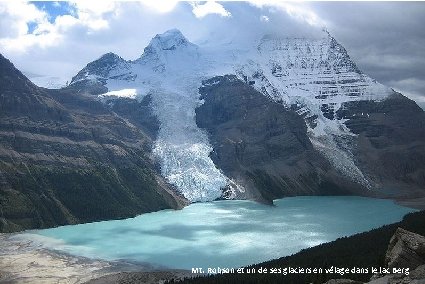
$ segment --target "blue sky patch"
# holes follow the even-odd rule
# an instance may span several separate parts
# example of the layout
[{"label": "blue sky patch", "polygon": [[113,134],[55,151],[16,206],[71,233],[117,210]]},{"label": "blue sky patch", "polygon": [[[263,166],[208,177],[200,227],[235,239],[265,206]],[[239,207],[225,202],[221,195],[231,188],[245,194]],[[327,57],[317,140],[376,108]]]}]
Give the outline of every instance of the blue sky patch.
[{"label": "blue sky patch", "polygon": [[27,22],[28,29],[28,33],[31,34],[32,34],[37,27],[39,25],[35,22],[29,22],[28,24]]},{"label": "blue sky patch", "polygon": [[33,4],[39,9],[47,12],[49,22],[54,23],[56,17],[63,15],[74,15],[76,14],[75,7],[74,7],[67,2],[63,1],[32,1],[34,2],[29,2]]}]

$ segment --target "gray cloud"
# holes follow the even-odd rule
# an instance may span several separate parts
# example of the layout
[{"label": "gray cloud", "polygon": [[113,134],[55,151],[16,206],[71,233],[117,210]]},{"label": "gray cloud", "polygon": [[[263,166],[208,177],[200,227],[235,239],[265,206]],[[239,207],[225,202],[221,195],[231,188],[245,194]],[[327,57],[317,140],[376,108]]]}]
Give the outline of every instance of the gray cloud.
[{"label": "gray cloud", "polygon": [[[117,53],[127,59],[137,59],[153,36],[171,28],[178,28],[192,41],[199,44],[208,39],[210,41],[251,40],[267,33],[279,33],[296,36],[312,36],[322,27],[309,25],[300,17],[290,17],[281,7],[270,5],[254,5],[238,2],[221,2],[225,9],[230,12],[231,17],[223,17],[214,13],[197,19],[192,12],[192,6],[188,3],[178,3],[170,13],[157,13],[135,2],[122,3],[119,14],[110,13],[103,16],[108,22],[109,28],[91,32],[83,25],[76,25],[63,32],[63,43],[47,47],[34,46],[23,53],[10,52],[5,54],[21,69],[33,73],[70,78],[89,62],[110,51]],[[315,14],[325,24],[330,32],[347,50],[360,69],[366,74],[414,99],[425,108],[425,11],[425,2],[307,2],[305,3],[290,3]],[[2,22],[0,36],[6,32]],[[269,20],[264,22],[264,15]]]}]

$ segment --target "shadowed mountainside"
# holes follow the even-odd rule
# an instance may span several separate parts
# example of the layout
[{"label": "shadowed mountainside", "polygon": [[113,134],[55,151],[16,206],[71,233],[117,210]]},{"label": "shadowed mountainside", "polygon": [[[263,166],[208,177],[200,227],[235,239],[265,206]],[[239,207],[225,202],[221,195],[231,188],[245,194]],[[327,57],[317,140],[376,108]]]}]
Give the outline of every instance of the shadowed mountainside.
[{"label": "shadowed mountainside", "polygon": [[199,127],[207,130],[214,149],[211,156],[215,164],[228,176],[245,188],[245,192],[234,191],[238,197],[270,202],[274,199],[286,196],[305,195],[326,195],[365,194],[360,186],[353,183],[336,173],[327,160],[314,149],[307,135],[307,128],[302,117],[295,112],[287,109],[281,104],[274,102],[234,76],[216,77],[205,81],[200,90],[204,104],[196,109],[196,120]]},{"label": "shadowed mountainside", "polygon": [[266,97],[247,84],[239,80],[234,76],[217,77],[204,81],[200,91],[204,103],[196,109],[196,119],[198,126],[208,132],[214,150],[210,155],[217,167],[222,169],[224,173],[247,190],[241,193],[236,191],[237,197],[269,201],[286,196],[301,195],[335,195],[350,194],[408,199],[419,198],[425,196],[425,114],[414,102],[395,92],[384,101],[358,101],[345,103],[337,113],[337,119],[345,119],[347,127],[357,136],[349,136],[353,155],[356,164],[373,184],[369,189],[338,173],[338,169],[316,150],[310,142],[305,121],[297,113]]},{"label": "shadowed mountainside", "polygon": [[167,208],[180,208],[186,203],[185,199],[175,193],[158,173],[156,167],[149,155],[151,138],[128,120],[121,117],[93,97],[74,93],[72,89],[50,90],[35,86],[5,58],[0,56],[0,232],[9,232],[32,228],[43,228],[76,223],[131,217],[144,212],[149,212]]}]

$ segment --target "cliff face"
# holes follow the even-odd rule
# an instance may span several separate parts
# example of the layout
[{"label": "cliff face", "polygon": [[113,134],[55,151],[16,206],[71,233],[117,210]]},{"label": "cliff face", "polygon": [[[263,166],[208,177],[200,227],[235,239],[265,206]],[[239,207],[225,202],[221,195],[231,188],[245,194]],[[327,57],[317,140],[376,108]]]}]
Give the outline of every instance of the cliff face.
[{"label": "cliff face", "polygon": [[[96,94],[118,114],[129,120],[154,138],[154,153],[160,167],[162,176],[190,201],[210,201],[219,198],[249,198],[266,201],[282,196],[312,194],[354,194],[405,199],[425,198],[425,114],[416,104],[361,72],[344,47],[326,31],[306,37],[286,37],[282,35],[269,35],[247,44],[235,42],[219,45],[204,44],[199,46],[191,43],[177,30],[170,30],[153,38],[138,60],[128,61],[109,53],[90,63],[75,76],[68,88],[80,93]],[[199,95],[204,96],[205,104],[199,101]],[[232,77],[214,77],[229,73]]]},{"label": "cliff face", "polygon": [[394,92],[391,96],[381,102],[367,101],[361,101],[345,103],[336,113],[337,118],[346,120],[345,125],[356,135],[353,153],[356,161],[362,171],[376,188],[389,195],[414,198],[424,196],[425,180],[425,112],[412,101],[398,93]]},{"label": "cliff face", "polygon": [[142,213],[168,208],[181,208],[186,201],[176,194],[160,176],[149,155],[151,138],[127,119],[122,118],[103,104],[89,96],[75,94],[72,89],[52,90],[43,89],[34,85],[24,76],[5,58],[0,57],[0,227],[0,232],[8,232],[32,228],[41,228],[67,224],[130,217]]},{"label": "cliff face", "polygon": [[416,104],[396,92],[383,101],[358,101],[345,103],[335,115],[335,120],[345,121],[345,125],[355,135],[349,136],[333,136],[336,141],[345,139],[344,144],[350,144],[349,150],[356,165],[370,182],[369,187],[361,183],[355,183],[350,178],[340,174],[339,169],[320,151],[313,147],[305,120],[294,111],[268,98],[234,76],[224,76],[205,80],[200,90],[204,102],[196,111],[197,125],[207,131],[214,150],[210,155],[217,167],[236,183],[243,186],[242,190],[230,186],[227,194],[242,198],[247,198],[270,201],[276,198],[293,195],[354,194],[374,196],[390,196],[396,198],[413,198],[423,196],[424,181],[425,141],[424,113]]},{"label": "cliff face", "polygon": [[[143,212],[181,206],[185,201],[165,184],[170,183],[179,193],[192,202],[212,201],[218,198],[242,198],[268,202],[279,197],[297,195],[353,194],[405,199],[406,204],[413,199],[422,203],[425,197],[425,113],[413,102],[377,82],[360,71],[342,46],[326,32],[313,38],[291,38],[265,37],[251,46],[242,46],[238,43],[218,46],[198,46],[191,43],[177,30],[171,30],[154,37],[139,59],[129,62],[111,52],[90,63],[75,76],[69,86],[60,90],[46,90],[34,85],[5,59],[0,57],[0,174],[1,230],[14,230],[96,220],[127,217]],[[218,74],[234,75],[214,77]],[[150,158],[151,151],[156,163]]]},{"label": "cliff face", "polygon": [[211,154],[212,159],[218,168],[222,169],[225,174],[237,184],[241,185],[243,189],[229,187],[228,194],[233,195],[238,198],[249,198],[268,202],[279,197],[297,195],[312,195],[360,193],[360,187],[337,175],[327,160],[314,149],[307,135],[307,126],[301,116],[264,96],[253,88],[239,80],[235,76],[213,77],[204,82],[200,90],[204,102],[196,111],[196,120],[199,127],[207,130],[214,150]]}]

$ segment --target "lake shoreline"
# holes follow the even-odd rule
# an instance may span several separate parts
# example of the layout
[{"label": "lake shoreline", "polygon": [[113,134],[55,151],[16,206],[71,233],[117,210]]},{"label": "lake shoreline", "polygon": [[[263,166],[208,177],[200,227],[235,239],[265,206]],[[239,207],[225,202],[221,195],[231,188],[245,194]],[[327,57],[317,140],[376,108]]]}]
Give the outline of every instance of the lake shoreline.
[{"label": "lake shoreline", "polygon": [[35,279],[39,283],[66,283],[111,284],[123,279],[135,281],[143,280],[143,283],[159,283],[157,282],[173,279],[180,279],[197,275],[188,270],[172,269],[165,268],[161,269],[155,268],[148,264],[140,264],[124,260],[114,261],[108,261],[100,259],[93,259],[80,256],[75,256],[65,252],[61,252],[50,249],[35,246],[29,241],[18,241],[13,239],[15,233],[10,234],[0,234],[0,283],[34,283]]},{"label": "lake shoreline", "polygon": [[394,200],[394,203],[402,206],[414,209],[421,210],[425,210],[425,197],[420,197],[422,198],[411,198],[407,199],[399,198]]},{"label": "lake shoreline", "polygon": [[75,256],[68,253],[45,248],[30,241],[18,240],[14,239],[17,233],[0,234],[0,283],[33,283],[35,279],[42,283],[85,283],[88,281],[109,275],[115,275],[124,272],[133,272],[137,273],[150,271],[154,269],[150,264],[139,264],[134,262],[120,261],[110,261],[99,259],[93,259],[81,256]]},{"label": "lake shoreline", "polygon": [[[10,234],[0,234],[0,283],[32,283],[31,279],[37,279],[46,283],[56,282],[57,283],[115,283],[120,279],[142,279],[156,281],[160,279],[177,279],[194,276],[190,271],[183,269],[169,269],[140,262],[123,260],[111,261],[80,256],[76,256],[68,253],[44,247],[39,243],[30,239],[18,238],[19,233],[14,233]],[[304,197],[308,199],[313,197]]]}]

